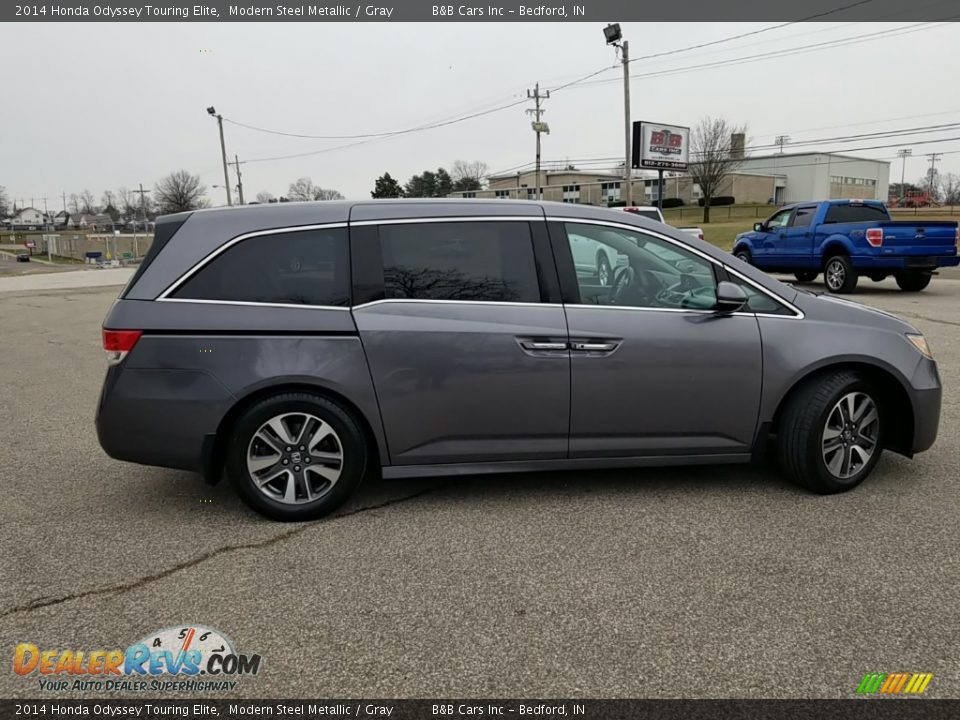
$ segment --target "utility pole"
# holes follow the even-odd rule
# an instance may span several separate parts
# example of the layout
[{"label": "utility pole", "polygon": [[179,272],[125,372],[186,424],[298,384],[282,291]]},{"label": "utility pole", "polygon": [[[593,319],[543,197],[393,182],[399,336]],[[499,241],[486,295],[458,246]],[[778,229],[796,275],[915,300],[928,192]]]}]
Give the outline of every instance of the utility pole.
[{"label": "utility pole", "polygon": [[241,206],[244,205],[244,200],[242,182],[242,178],[240,168],[240,162],[237,155],[235,155],[235,161],[231,164],[235,166],[238,182],[237,186],[238,192],[239,203]]},{"label": "utility pole", "polygon": [[[624,39],[621,45],[621,55],[623,70],[624,94],[624,109],[625,157],[625,200],[626,206],[632,206],[632,171],[631,138],[632,133],[631,124],[629,68],[629,42]],[[662,195],[663,190],[662,171],[660,177],[660,186],[658,192]]]},{"label": "utility pole", "polygon": [[218,123],[222,157],[226,196],[228,206],[232,206],[232,201],[230,188],[231,184],[229,178],[227,155],[226,153],[223,126],[223,119],[222,115],[217,113],[214,106],[207,107],[208,114],[216,118]]},{"label": "utility pole", "polygon": [[906,159],[912,155],[912,149],[904,148],[897,151],[897,156],[902,159],[902,167],[900,189],[900,198],[901,204],[905,197],[905,171]]},{"label": "utility pole", "polygon": [[67,212],[66,197],[66,193],[62,191],[63,210],[66,215]]},{"label": "utility pole", "polygon": [[936,194],[935,185],[937,173],[936,168],[936,163],[940,161],[943,153],[931,153],[926,156],[930,159],[931,167],[929,173],[929,192],[931,201],[934,200],[934,195]]},{"label": "utility pole", "polygon": [[541,122],[541,116],[546,112],[541,107],[541,100],[549,99],[550,95],[549,91],[545,91],[545,94],[541,94],[539,90],[539,83],[536,83],[533,93],[528,89],[527,92],[527,97],[534,100],[535,104],[535,108],[526,110],[526,114],[534,116],[532,127],[536,135],[536,181],[535,183],[537,200],[542,200],[541,170],[541,132],[549,134],[549,126],[545,123]]},{"label": "utility pole", "polygon": [[784,149],[784,145],[790,142],[791,138],[789,135],[780,135],[775,137],[775,144],[779,146],[779,154],[783,155]]},{"label": "utility pole", "polygon": [[[145,202],[145,196],[149,191],[144,190],[141,182],[139,185],[139,190],[131,191],[140,195],[140,201],[141,211],[143,216],[144,226],[146,232],[147,218]],[[136,222],[134,225],[136,226]]]}]

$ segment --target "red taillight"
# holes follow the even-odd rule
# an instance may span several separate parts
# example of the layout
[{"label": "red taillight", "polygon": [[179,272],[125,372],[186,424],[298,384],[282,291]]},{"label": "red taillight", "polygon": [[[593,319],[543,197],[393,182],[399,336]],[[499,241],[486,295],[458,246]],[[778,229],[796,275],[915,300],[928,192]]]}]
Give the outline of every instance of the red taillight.
[{"label": "red taillight", "polygon": [[701,231],[701,233],[698,233],[698,240],[699,238],[702,242],[705,238],[704,239],[704,235]]},{"label": "red taillight", "polygon": [[135,345],[142,335],[142,331],[138,330],[112,330],[103,328],[102,335],[103,349],[107,353],[109,361],[113,363],[120,362]]},{"label": "red taillight", "polygon": [[866,230],[866,241],[873,247],[881,247],[883,243],[883,230],[880,228],[872,228]]}]

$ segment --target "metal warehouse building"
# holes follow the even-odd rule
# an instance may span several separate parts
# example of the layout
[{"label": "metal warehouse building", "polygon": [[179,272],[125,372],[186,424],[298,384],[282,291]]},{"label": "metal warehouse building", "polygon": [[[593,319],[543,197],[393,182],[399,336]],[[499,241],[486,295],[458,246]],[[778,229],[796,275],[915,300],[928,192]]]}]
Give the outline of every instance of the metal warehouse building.
[{"label": "metal warehouse building", "polygon": [[791,153],[746,157],[739,169],[740,172],[775,176],[775,200],[778,204],[802,201],[842,198],[871,199],[886,201],[888,196],[890,161],[868,159],[834,153],[813,152],[809,153]]}]

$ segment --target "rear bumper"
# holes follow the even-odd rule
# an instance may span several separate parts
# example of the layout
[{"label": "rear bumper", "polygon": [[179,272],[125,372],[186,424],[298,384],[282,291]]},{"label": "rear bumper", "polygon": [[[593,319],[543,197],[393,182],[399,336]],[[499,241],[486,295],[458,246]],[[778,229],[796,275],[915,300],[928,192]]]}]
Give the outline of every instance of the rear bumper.
[{"label": "rear bumper", "polygon": [[910,397],[914,415],[914,434],[912,446],[912,452],[917,453],[929,449],[934,443],[937,437],[941,411],[942,391],[936,362],[929,360],[923,360],[918,367],[911,384]]},{"label": "rear bumper", "polygon": [[203,372],[159,369],[130,369],[120,365],[108,368],[103,385],[95,421],[99,443],[106,453],[115,459],[142,464],[196,471],[203,470],[206,454],[204,443],[207,436],[216,433],[220,420],[232,403],[232,395],[213,377]]},{"label": "rear bumper", "polygon": [[960,265],[960,256],[853,256],[850,261],[857,270],[886,270],[893,271],[902,270],[933,271],[940,267],[950,267]]}]

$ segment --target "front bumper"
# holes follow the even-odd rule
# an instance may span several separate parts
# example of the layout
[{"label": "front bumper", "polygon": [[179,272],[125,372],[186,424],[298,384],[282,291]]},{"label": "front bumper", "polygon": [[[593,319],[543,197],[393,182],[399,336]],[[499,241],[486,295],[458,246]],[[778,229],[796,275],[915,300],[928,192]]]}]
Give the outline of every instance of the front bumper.
[{"label": "front bumper", "polygon": [[929,449],[934,443],[938,434],[942,397],[942,389],[936,363],[932,360],[924,359],[919,365],[911,381],[910,398],[914,416],[914,435],[912,445],[912,452],[917,453]]}]

